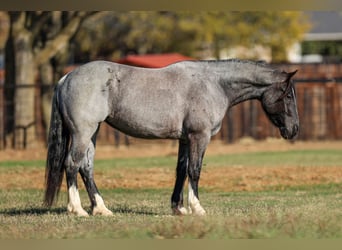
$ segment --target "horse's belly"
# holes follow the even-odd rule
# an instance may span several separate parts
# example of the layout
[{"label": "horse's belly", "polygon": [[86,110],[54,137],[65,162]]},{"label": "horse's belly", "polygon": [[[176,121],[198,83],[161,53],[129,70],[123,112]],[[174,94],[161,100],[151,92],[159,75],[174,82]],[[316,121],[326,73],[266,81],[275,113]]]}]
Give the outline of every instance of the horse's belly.
[{"label": "horse's belly", "polygon": [[136,119],[128,120],[124,119],[110,118],[105,119],[107,123],[113,127],[126,134],[134,137],[148,139],[177,139],[181,138],[182,134],[182,126],[177,123],[178,122],[173,122],[169,120],[159,121],[152,119],[146,120],[142,119],[139,121]]}]

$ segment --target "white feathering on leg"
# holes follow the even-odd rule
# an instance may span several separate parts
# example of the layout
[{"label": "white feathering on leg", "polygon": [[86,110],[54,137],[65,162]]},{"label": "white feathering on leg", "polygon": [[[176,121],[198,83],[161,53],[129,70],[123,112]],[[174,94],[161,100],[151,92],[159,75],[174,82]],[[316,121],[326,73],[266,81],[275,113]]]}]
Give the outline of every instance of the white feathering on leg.
[{"label": "white feathering on leg", "polygon": [[191,185],[189,181],[188,199],[189,207],[189,214],[194,213],[192,214],[199,215],[205,215],[206,213],[202,206],[201,206],[199,201],[197,197],[196,197],[194,193]]},{"label": "white feathering on leg", "polygon": [[102,198],[99,194],[95,194],[96,205],[93,209],[92,215],[99,215],[110,216],[114,214],[106,207]]},{"label": "white feathering on leg", "polygon": [[73,184],[68,190],[69,198],[69,202],[67,208],[69,213],[76,214],[74,215],[81,216],[89,216],[87,212],[82,208],[80,198],[79,193],[77,189]]}]

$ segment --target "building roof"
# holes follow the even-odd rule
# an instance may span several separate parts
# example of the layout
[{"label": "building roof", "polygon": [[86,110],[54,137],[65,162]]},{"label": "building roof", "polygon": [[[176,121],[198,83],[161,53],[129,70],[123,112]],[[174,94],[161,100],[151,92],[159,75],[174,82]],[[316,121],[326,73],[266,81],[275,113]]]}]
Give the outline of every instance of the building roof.
[{"label": "building roof", "polygon": [[308,14],[312,24],[312,28],[305,36],[305,40],[308,41],[342,40],[342,13],[337,11],[314,11],[306,13]]},{"label": "building roof", "polygon": [[176,53],[170,53],[166,54],[157,54],[135,55],[130,55],[117,61],[119,63],[136,66],[150,68],[158,68],[163,67],[176,62],[187,60],[194,60],[193,58],[189,57]]}]

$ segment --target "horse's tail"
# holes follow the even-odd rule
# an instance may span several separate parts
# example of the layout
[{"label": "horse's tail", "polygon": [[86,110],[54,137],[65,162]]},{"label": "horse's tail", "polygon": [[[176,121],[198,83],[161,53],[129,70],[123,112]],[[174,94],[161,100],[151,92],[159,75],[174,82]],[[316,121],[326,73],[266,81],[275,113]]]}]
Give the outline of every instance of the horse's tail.
[{"label": "horse's tail", "polygon": [[61,114],[58,99],[59,85],[64,81],[65,77],[60,80],[60,82],[56,87],[54,93],[52,104],[51,118],[48,139],[48,146],[46,166],[45,175],[45,191],[44,204],[49,207],[52,206],[55,199],[58,195],[63,179],[64,171],[65,169],[64,162],[67,152],[70,138],[69,133],[63,121],[63,118]]}]

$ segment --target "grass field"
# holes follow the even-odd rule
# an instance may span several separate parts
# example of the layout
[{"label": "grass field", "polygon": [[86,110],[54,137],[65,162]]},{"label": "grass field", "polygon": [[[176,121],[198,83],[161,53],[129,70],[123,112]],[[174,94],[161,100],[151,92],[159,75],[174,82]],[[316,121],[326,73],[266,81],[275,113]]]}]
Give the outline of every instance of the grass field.
[{"label": "grass field", "polygon": [[[173,238],[207,238],[211,239],[250,238],[342,238],[342,153],[338,148],[308,148],[302,147],[283,150],[264,150],[230,153],[217,150],[218,153],[210,153],[205,158],[200,184],[200,197],[202,205],[207,211],[208,215],[204,217],[190,216],[176,217],[171,215],[170,198],[173,186],[176,157],[173,153],[159,156],[119,157],[100,157],[96,162],[95,172],[98,185],[107,205],[115,214],[111,217],[91,216],[85,219],[66,214],[67,199],[64,184],[57,204],[50,210],[41,206],[43,193],[44,159],[24,160],[16,159],[0,161],[0,239],[45,238],[137,238],[141,239],[148,238],[156,239]],[[84,206],[89,212],[89,203],[86,192],[81,184],[81,197]]]}]

